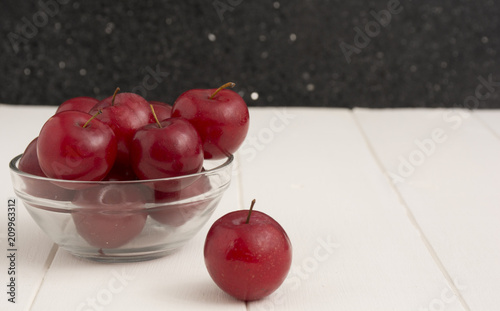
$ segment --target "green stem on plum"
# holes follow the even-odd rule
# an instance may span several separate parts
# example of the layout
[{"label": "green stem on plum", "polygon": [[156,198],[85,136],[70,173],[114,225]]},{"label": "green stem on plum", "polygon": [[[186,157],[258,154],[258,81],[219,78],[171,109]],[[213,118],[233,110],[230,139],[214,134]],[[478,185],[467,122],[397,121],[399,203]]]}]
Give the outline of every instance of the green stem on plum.
[{"label": "green stem on plum", "polygon": [[150,107],[154,118],[156,122],[160,129],[161,128],[162,128],[161,124],[158,119],[153,106],[154,105],[150,104]]},{"label": "green stem on plum", "polygon": [[121,88],[117,87],[113,95],[112,99],[111,106],[115,106],[114,105],[115,98],[117,94],[120,90],[120,89]]},{"label": "green stem on plum", "polygon": [[92,120],[96,118],[97,116],[98,115],[102,113],[102,110],[100,110],[92,116],[83,126],[83,128],[86,128]]},{"label": "green stem on plum", "polygon": [[251,203],[251,204],[247,218],[245,223],[247,224],[249,223],[251,214],[256,201],[254,198]]},{"label": "green stem on plum", "polygon": [[214,92],[209,98],[209,99],[213,99],[217,93],[218,93],[223,89],[230,87],[233,88],[235,85],[236,84],[232,82],[228,82],[221,86],[217,89]]}]

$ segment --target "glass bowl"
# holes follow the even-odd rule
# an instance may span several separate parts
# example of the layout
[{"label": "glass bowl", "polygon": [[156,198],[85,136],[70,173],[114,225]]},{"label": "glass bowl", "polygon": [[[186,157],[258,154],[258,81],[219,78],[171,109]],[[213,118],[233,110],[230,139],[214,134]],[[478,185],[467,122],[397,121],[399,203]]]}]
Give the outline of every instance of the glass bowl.
[{"label": "glass bowl", "polygon": [[233,157],[231,154],[227,159],[205,161],[204,172],[178,177],[151,180],[83,182],[46,178],[19,171],[18,162],[22,155],[18,155],[10,161],[11,178],[16,195],[23,201],[24,205],[34,220],[47,235],[63,249],[77,256],[97,261],[112,262],[142,261],[162,257],[180,248],[196,234],[210,218],[231,181]]}]

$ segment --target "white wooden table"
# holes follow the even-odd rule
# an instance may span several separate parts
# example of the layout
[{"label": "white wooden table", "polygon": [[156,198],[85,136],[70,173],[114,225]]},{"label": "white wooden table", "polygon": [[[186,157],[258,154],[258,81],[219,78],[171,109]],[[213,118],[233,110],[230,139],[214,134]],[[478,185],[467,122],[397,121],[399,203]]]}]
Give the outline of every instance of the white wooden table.
[{"label": "white wooden table", "polygon": [[[56,110],[52,107],[21,107],[0,105],[1,158],[0,173],[1,191],[0,240],[3,253],[0,260],[0,310],[479,310],[500,310],[500,111],[475,111],[431,109],[401,109],[391,110],[299,108],[250,108],[251,127],[246,141],[237,154],[232,183],[212,218],[196,237],[177,253],[157,260],[125,264],[102,264],[75,258],[53,244],[37,226],[20,202],[17,209],[16,304],[8,303],[7,199],[14,196],[8,168],[8,161],[21,152],[38,132],[45,120]],[[212,222],[227,212],[248,207],[252,198],[257,198],[256,208],[269,214],[279,221],[289,234],[294,250],[292,269],[284,284],[271,296],[258,302],[246,303],[235,300],[218,289],[209,276],[204,265],[202,250],[205,236]]]}]

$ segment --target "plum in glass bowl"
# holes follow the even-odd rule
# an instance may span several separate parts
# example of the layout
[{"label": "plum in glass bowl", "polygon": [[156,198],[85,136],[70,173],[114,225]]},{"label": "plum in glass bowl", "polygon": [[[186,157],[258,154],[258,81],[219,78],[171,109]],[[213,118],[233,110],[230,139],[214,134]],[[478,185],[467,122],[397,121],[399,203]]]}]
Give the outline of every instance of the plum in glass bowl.
[{"label": "plum in glass bowl", "polygon": [[[233,156],[218,160],[205,161],[204,170],[199,173],[163,179],[117,181],[80,181],[46,178],[24,172],[19,169],[19,161],[22,155],[18,155],[10,161],[11,178],[16,195],[23,201],[24,205],[34,220],[47,235],[63,249],[77,256],[97,261],[112,262],[142,261],[158,258],[173,252],[190,240],[210,218],[231,181]],[[173,185],[171,192],[164,192],[166,185]]]}]

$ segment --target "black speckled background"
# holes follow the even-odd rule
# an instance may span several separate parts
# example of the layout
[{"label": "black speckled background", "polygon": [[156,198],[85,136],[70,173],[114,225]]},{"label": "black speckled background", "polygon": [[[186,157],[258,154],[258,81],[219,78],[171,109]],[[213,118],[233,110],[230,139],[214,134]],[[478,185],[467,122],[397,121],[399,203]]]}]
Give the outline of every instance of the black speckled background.
[{"label": "black speckled background", "polygon": [[[150,100],[160,100],[172,103],[179,94],[190,88],[212,88],[228,81],[236,82],[235,90],[243,96],[249,106],[436,107],[500,108],[500,2],[492,0],[462,1],[361,0],[343,1],[312,0],[308,1],[254,1],[232,0],[188,1],[94,1],[60,0],[25,1],[2,0],[0,5],[1,45],[0,103],[38,105],[56,105],[69,98],[83,95],[103,98],[111,95],[118,85],[123,91],[135,91]],[[377,20],[372,13],[387,10],[390,19]],[[347,58],[341,47],[350,46],[353,51]]]}]

